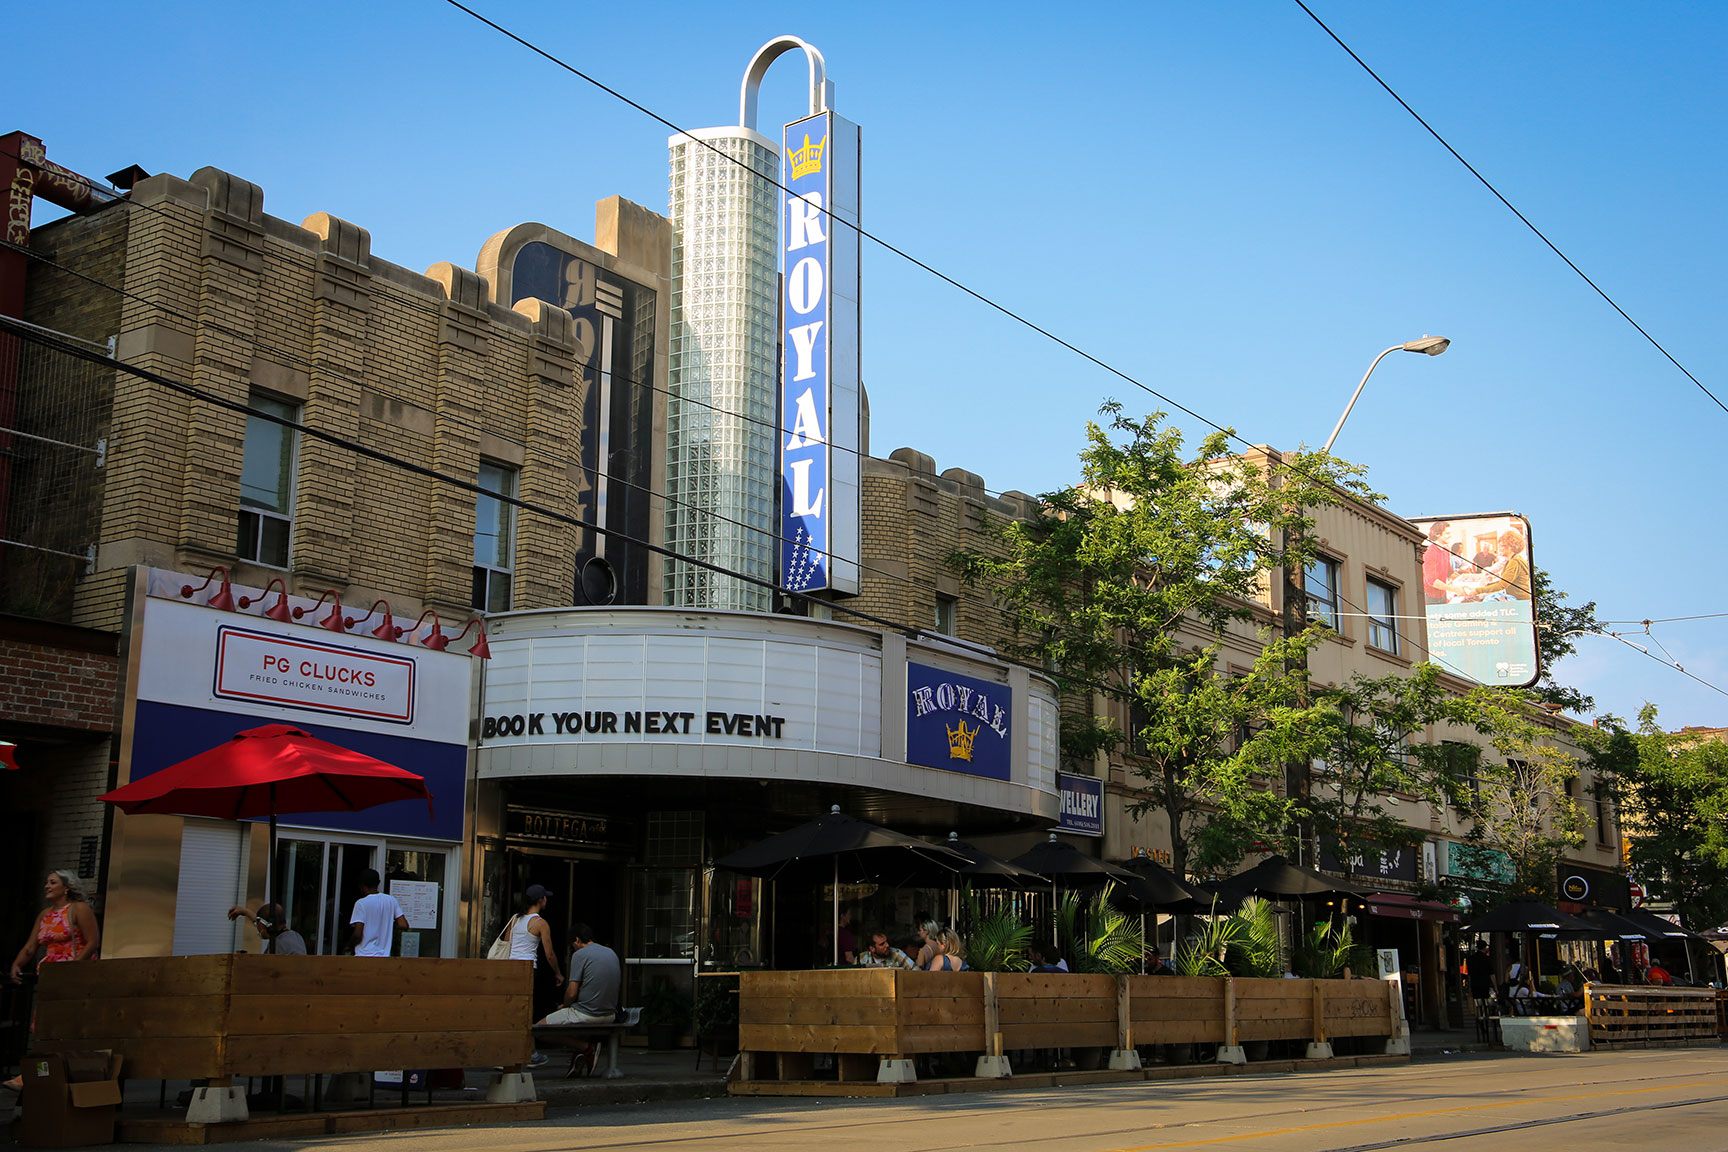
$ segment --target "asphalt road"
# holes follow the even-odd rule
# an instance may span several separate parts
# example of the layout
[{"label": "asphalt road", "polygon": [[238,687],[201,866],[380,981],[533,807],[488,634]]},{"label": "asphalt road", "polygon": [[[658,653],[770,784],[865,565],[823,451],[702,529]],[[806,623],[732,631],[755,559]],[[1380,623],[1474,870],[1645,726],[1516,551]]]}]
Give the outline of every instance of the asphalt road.
[{"label": "asphalt road", "polygon": [[1728,1049],[1695,1048],[1567,1056],[1480,1056],[1370,1069],[1002,1092],[868,1102],[741,1099],[558,1110],[542,1123],[481,1129],[423,1131],[250,1145],[254,1149],[411,1149],[416,1152],[611,1150],[781,1152],[944,1152],[962,1149],[1025,1149],[1040,1152],[1152,1152],[1164,1149],[1241,1149],[1256,1152],[1367,1152],[1374,1149],[1445,1149],[1449,1152],[1562,1149],[1566,1152],[1624,1152],[1651,1145],[1694,1152],[1728,1149]]}]

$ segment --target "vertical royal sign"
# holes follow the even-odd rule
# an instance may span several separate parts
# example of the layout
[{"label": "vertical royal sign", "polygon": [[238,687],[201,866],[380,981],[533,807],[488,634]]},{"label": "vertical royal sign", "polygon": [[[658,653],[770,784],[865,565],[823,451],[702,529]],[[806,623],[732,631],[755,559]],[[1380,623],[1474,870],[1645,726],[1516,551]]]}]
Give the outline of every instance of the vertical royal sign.
[{"label": "vertical royal sign", "polygon": [[783,142],[783,253],[781,433],[781,585],[792,592],[858,593],[860,426],[858,176],[859,129],[828,110],[785,126]]}]

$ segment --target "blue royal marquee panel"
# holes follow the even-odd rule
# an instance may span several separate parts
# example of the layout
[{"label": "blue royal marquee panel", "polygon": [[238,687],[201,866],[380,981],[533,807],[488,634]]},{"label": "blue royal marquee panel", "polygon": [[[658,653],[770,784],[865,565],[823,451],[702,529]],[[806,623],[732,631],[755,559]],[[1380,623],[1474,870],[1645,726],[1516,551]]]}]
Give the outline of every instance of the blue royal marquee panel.
[{"label": "blue royal marquee panel", "polygon": [[1010,721],[1014,713],[1011,692],[1006,686],[916,663],[907,663],[907,763],[1006,781],[1011,779]]}]

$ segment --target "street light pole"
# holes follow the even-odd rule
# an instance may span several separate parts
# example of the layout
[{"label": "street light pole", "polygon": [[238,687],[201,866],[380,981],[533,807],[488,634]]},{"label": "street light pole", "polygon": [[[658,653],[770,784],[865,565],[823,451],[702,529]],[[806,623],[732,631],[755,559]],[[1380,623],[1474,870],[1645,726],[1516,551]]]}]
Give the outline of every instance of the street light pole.
[{"label": "street light pole", "polygon": [[1329,454],[1332,447],[1369,378],[1382,359],[1391,353],[1399,350],[1435,356],[1442,354],[1450,344],[1447,338],[1426,336],[1387,348],[1376,357],[1363,376],[1322,450]]}]

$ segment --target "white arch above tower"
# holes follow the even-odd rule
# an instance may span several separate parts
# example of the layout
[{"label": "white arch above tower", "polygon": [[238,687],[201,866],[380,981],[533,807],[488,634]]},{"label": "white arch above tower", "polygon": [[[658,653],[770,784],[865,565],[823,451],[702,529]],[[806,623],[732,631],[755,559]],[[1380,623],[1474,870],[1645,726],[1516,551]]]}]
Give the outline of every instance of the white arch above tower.
[{"label": "white arch above tower", "polygon": [[741,87],[739,125],[754,132],[756,128],[759,88],[766,71],[775,60],[788,51],[802,50],[806,57],[809,71],[810,98],[809,115],[832,110],[834,102],[834,85],[826,76],[825,60],[820,51],[798,37],[787,35],[770,40],[756,52],[747,69]]}]

